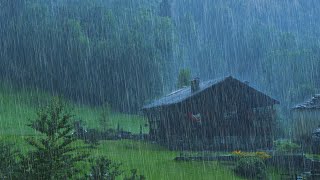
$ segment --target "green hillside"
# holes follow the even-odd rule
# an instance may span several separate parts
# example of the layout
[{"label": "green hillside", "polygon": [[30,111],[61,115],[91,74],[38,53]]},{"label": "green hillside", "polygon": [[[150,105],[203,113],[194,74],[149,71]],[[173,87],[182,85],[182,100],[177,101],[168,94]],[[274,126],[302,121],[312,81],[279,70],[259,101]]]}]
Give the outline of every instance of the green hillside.
[{"label": "green hillside", "polygon": [[[34,118],[36,113],[38,109],[48,103],[52,96],[46,93],[33,90],[16,90],[13,88],[11,88],[7,85],[0,85],[0,135],[34,135],[34,133],[30,127],[29,129],[26,125],[30,119]],[[118,126],[124,130],[129,131],[133,133],[140,133],[140,124],[143,128],[144,133],[148,133],[148,129],[146,126],[146,121],[143,117],[136,115],[131,115],[116,113],[111,113],[108,117],[108,128],[112,128],[116,129]],[[70,103],[70,108],[75,120],[82,120],[87,127],[88,128],[100,128],[99,123],[99,119],[104,110],[100,107],[93,107]]]},{"label": "green hillside", "polygon": [[[91,157],[106,156],[115,162],[122,163],[122,170],[129,170],[135,168],[139,170],[139,173],[144,174],[149,179],[226,179],[235,180],[243,178],[235,176],[232,170],[232,166],[217,162],[175,162],[173,159],[179,155],[179,152],[167,150],[161,146],[147,142],[134,141],[130,140],[123,140],[119,141],[101,141],[98,148],[92,151]],[[48,94],[43,92],[39,92],[35,90],[16,90],[6,85],[2,85],[0,89],[0,141],[6,141],[12,143],[23,152],[27,152],[30,148],[24,140],[26,136],[36,136],[32,129],[26,126],[29,120],[35,117],[38,108],[45,105],[52,97]],[[117,113],[111,113],[108,128],[117,128],[118,125],[125,130],[135,133],[139,133],[141,124],[144,128],[142,129],[145,133],[149,130],[145,126],[146,121],[143,117],[136,115],[129,115]],[[98,118],[103,111],[101,107],[93,107],[71,104],[70,102],[70,106],[74,115],[75,119],[80,119],[84,121],[88,128],[99,128]],[[276,172],[269,170],[271,179],[278,177]],[[84,165],[83,170],[86,171],[90,166]],[[80,140],[78,145],[84,144]]]}]

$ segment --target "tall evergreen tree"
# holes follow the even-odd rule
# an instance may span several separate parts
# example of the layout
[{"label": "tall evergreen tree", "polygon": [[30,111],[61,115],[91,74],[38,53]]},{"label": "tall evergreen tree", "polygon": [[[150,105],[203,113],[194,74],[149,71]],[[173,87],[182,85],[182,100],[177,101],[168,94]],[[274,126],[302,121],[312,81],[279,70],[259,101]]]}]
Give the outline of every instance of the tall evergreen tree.
[{"label": "tall evergreen tree", "polygon": [[22,168],[25,179],[69,179],[81,171],[76,166],[77,163],[83,161],[88,155],[79,151],[79,148],[72,145],[76,140],[72,133],[73,129],[72,116],[69,112],[67,112],[64,104],[59,98],[55,98],[50,105],[38,112],[37,117],[29,126],[40,134],[36,137],[28,138],[27,141],[35,150],[28,153],[28,155],[22,158]]}]

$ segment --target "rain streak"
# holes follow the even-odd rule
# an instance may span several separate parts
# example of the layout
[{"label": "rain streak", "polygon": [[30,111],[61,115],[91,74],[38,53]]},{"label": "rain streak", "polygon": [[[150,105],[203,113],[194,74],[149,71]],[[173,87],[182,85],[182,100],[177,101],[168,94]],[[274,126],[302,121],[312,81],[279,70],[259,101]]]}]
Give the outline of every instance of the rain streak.
[{"label": "rain streak", "polygon": [[274,180],[320,180],[320,1],[316,0],[0,0],[0,179],[53,180],[67,179],[110,180],[241,180],[245,179]]}]

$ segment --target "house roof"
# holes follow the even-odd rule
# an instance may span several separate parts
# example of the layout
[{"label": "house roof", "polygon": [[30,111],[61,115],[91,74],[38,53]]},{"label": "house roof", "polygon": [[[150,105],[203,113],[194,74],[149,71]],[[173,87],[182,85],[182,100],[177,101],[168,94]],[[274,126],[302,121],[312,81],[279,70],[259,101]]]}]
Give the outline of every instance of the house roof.
[{"label": "house roof", "polygon": [[294,110],[309,110],[320,109],[320,94],[316,94],[315,96],[308,100],[302,103],[297,105],[292,108]]},{"label": "house roof", "polygon": [[[170,93],[167,95],[157,100],[156,100],[149,104],[145,105],[142,109],[149,109],[158,107],[162,106],[166,106],[178,103],[188,99],[200,93],[209,88],[217,85],[224,82],[229,79],[231,79],[236,80],[242,83],[241,81],[236,79],[231,76],[227,76],[229,77],[225,77],[207,81],[203,82],[200,82],[200,90],[197,91],[192,93],[191,90],[190,86],[185,87]],[[279,102],[278,101],[267,96],[269,98],[275,103],[273,104],[279,104]],[[253,89],[262,94],[261,92],[253,88]]]}]

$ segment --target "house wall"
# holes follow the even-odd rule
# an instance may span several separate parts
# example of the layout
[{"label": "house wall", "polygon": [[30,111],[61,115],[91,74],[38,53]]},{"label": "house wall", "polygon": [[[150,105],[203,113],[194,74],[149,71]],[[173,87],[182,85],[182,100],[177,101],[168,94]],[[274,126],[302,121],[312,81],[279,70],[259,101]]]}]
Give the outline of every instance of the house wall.
[{"label": "house wall", "polygon": [[[273,137],[273,132],[275,112],[272,107],[249,109],[239,108],[234,111],[228,112],[231,108],[226,108],[220,105],[213,106],[212,101],[208,104],[200,104],[205,101],[200,102],[193,102],[192,105],[188,104],[180,104],[165,108],[163,108],[155,113],[159,115],[153,115],[150,122],[150,135],[152,130],[151,126],[156,127],[155,140],[173,149],[179,149],[183,148],[190,149],[195,149],[195,147],[201,149],[214,149],[225,150],[246,149],[250,149],[270,147],[272,145]],[[187,115],[190,112],[201,113],[201,123],[191,121]]]},{"label": "house wall", "polygon": [[[189,99],[180,103],[170,106],[162,107],[158,116],[159,121],[151,121],[157,123],[158,130],[156,134],[158,140],[169,146],[178,146],[184,148],[195,146],[207,145],[209,148],[225,150],[262,148],[271,146],[273,139],[273,131],[275,124],[275,112],[272,105],[268,105],[264,102],[260,103],[257,99],[256,95],[252,93],[250,89],[246,88],[243,84],[230,82],[205,90]],[[192,122],[188,116],[190,112],[193,114],[201,114],[201,123],[196,122]]]},{"label": "house wall", "polygon": [[291,130],[291,133],[293,138],[298,140],[303,136],[311,136],[311,134],[320,124],[320,110],[296,110],[292,112],[292,117],[293,123],[292,121],[293,126]]}]

